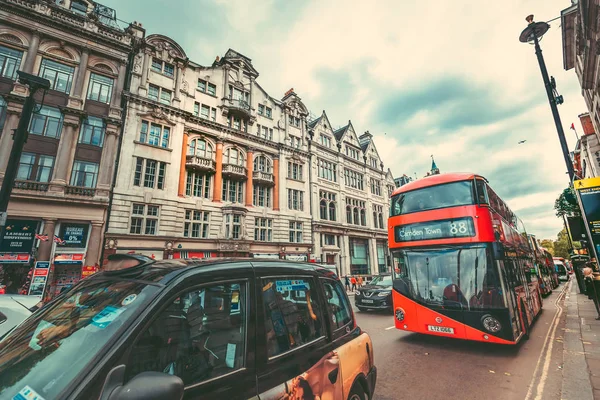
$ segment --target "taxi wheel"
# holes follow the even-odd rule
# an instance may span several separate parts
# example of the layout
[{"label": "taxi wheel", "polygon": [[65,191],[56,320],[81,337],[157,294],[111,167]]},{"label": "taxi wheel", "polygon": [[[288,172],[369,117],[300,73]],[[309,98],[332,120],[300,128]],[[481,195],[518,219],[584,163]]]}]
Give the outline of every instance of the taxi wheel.
[{"label": "taxi wheel", "polygon": [[362,385],[357,382],[358,383],[355,383],[349,395],[348,400],[368,400],[368,398],[363,389]]}]

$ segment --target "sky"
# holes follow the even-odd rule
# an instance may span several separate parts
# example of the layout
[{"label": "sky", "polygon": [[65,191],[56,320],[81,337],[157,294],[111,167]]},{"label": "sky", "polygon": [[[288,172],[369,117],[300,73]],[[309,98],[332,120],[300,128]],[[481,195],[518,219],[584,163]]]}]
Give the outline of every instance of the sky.
[{"label": "sky", "polygon": [[[257,81],[272,97],[279,98],[292,87],[315,116],[325,110],[333,127],[345,125],[350,119],[358,134],[371,132],[380,155],[395,177],[405,174],[422,178],[430,168],[432,154],[441,172],[475,172],[486,177],[494,189],[524,222],[528,231],[540,238],[554,239],[564,224],[554,215],[553,202],[568,184],[564,160],[533,46],[519,42],[518,37],[527,24],[524,17],[533,13],[536,21],[548,21],[560,16],[560,11],[572,5],[570,0],[506,0],[498,1],[464,0],[378,1],[325,0],[100,0],[104,4],[115,9],[120,20],[141,22],[148,34],[164,34],[180,44],[191,60],[202,65],[208,65],[231,48],[249,57],[260,75]],[[551,27],[541,43],[549,74],[555,77],[558,90],[565,100],[559,109],[569,148],[574,149],[576,139],[570,123],[582,134],[578,115],[587,111],[574,70],[565,71],[562,62],[562,37],[559,19],[550,23]]]}]

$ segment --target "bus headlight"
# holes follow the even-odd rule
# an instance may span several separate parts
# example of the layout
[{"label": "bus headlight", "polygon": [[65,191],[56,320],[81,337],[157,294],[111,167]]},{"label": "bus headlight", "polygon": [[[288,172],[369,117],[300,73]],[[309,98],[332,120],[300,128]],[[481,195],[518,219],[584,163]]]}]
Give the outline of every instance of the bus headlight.
[{"label": "bus headlight", "polygon": [[383,291],[378,293],[378,297],[386,297],[390,295],[391,293],[391,291]]},{"label": "bus headlight", "polygon": [[401,308],[396,308],[395,311],[395,316],[398,321],[403,321],[405,317],[405,313],[403,309]]},{"label": "bus headlight", "polygon": [[501,324],[497,319],[492,316],[488,314],[483,317],[481,321],[484,327],[487,331],[491,333],[495,333],[499,332],[502,328]]}]

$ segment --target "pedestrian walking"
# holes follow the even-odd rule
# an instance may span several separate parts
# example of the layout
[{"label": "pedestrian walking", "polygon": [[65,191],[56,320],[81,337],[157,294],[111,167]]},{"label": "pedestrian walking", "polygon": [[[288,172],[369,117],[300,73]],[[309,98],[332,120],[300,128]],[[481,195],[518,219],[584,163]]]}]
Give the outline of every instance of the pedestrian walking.
[{"label": "pedestrian walking", "polygon": [[352,285],[352,291],[355,291],[356,289],[357,281],[355,277],[353,275],[350,280]]},{"label": "pedestrian walking", "polygon": [[347,291],[351,291],[350,280],[347,274],[345,277],[345,286]]},{"label": "pedestrian walking", "polygon": [[358,286],[360,289],[363,285],[363,278],[362,276],[358,276],[358,281],[357,279]]},{"label": "pedestrian walking", "polygon": [[583,269],[586,292],[588,299],[593,300],[595,306],[598,314],[595,320],[600,320],[600,307],[597,294],[595,290],[594,281],[593,269],[589,266]]}]

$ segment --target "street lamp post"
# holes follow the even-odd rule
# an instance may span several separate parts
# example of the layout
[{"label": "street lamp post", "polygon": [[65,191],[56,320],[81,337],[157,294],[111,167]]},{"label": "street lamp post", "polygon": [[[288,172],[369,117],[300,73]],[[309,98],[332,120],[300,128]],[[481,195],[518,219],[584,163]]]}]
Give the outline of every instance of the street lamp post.
[{"label": "street lamp post", "polygon": [[34,97],[38,90],[47,90],[50,86],[49,80],[20,71],[17,71],[21,83],[29,86],[29,94],[25,101],[16,131],[13,136],[13,144],[1,187],[0,192],[0,247],[4,237],[5,228],[7,221],[7,210],[15,179],[18,170],[18,166],[23,148],[27,140],[29,123],[35,106],[35,99]]},{"label": "street lamp post", "polygon": [[574,169],[569,156],[569,151],[557,106],[557,99],[560,97],[562,103],[562,97],[559,96],[555,97],[554,92],[554,86],[549,77],[548,73],[539,43],[539,39],[547,32],[550,27],[546,22],[533,22],[533,15],[529,15],[526,19],[529,24],[522,32],[519,38],[521,42],[526,43],[533,42],[535,46],[535,51],[538,61],[552,112],[558,135],[571,183],[574,178]]}]

